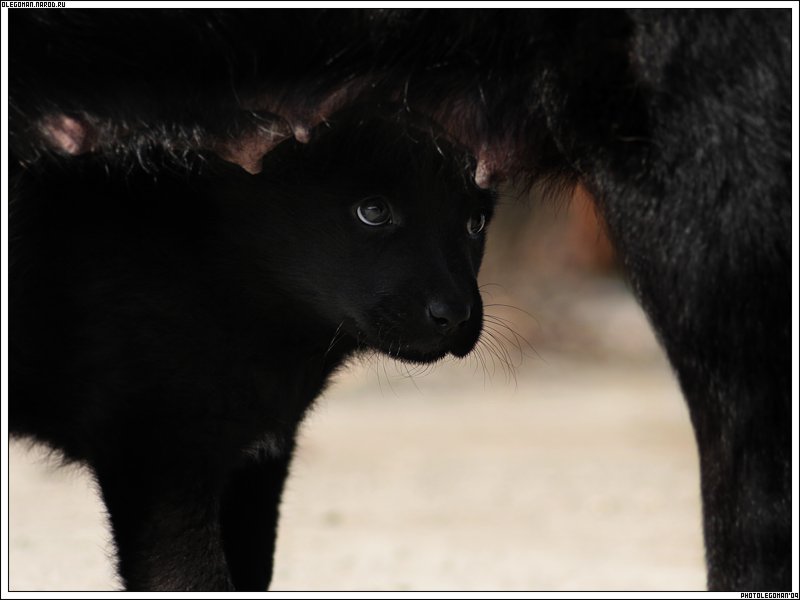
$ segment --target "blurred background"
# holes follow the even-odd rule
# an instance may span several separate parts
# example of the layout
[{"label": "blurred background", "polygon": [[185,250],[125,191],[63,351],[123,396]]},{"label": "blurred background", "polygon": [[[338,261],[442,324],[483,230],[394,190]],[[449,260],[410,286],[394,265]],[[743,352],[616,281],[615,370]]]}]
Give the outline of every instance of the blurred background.
[{"label": "blurred background", "polygon": [[[525,201],[505,189],[490,234],[481,280],[488,325],[479,351],[461,361],[451,360],[427,369],[407,367],[384,358],[360,360],[340,372],[305,423],[283,502],[272,590],[697,590],[705,584],[696,450],[687,412],[673,376],[643,314],[629,292],[588,197],[579,188],[572,201]],[[104,513],[90,477],[78,467],[59,468],[57,459],[23,442],[13,442],[10,449],[10,583],[13,590],[118,590]]]}]

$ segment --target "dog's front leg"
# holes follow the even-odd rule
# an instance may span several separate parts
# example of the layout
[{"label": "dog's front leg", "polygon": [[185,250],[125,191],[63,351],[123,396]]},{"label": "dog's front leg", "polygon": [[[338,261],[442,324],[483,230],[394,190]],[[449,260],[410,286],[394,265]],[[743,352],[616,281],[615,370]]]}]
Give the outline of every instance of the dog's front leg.
[{"label": "dog's front leg", "polygon": [[259,450],[243,464],[232,472],[222,497],[221,520],[224,549],[235,589],[242,591],[265,591],[271,582],[279,504],[285,479],[287,475],[291,454],[286,452],[277,457]]},{"label": "dog's front leg", "polygon": [[111,469],[96,469],[97,477],[108,512],[117,548],[118,570],[126,590],[149,591],[217,591],[234,590],[223,550],[219,521],[219,494],[212,483],[197,476],[202,470],[188,469],[183,473],[166,470],[159,464],[118,465]]}]

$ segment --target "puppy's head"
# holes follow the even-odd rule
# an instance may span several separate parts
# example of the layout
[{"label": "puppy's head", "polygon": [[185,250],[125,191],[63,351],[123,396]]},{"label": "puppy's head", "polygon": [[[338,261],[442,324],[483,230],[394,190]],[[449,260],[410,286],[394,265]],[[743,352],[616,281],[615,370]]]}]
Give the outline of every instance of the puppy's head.
[{"label": "puppy's head", "polygon": [[272,277],[286,294],[329,325],[354,338],[361,345],[407,361],[432,362],[449,353],[461,357],[472,351],[482,331],[483,309],[476,280],[484,250],[487,225],[492,217],[494,194],[473,184],[474,166],[465,155],[442,141],[436,142],[429,133],[415,132],[388,119],[337,122],[306,145],[290,142],[265,158],[262,180],[271,180],[272,197],[263,200],[269,220],[269,239],[262,243],[273,272]]}]

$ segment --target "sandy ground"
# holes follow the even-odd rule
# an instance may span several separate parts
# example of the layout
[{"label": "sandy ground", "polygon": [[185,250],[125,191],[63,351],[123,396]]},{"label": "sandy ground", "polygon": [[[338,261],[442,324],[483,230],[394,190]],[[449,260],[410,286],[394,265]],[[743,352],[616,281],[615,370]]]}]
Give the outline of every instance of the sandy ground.
[{"label": "sandy ground", "polygon": [[[306,422],[283,503],[273,590],[589,590],[702,589],[704,574],[696,452],[687,413],[676,384],[637,306],[617,283],[587,295],[579,288],[541,303],[535,326],[524,332],[536,348],[510,379],[499,365],[487,374],[478,359],[449,363],[409,379],[405,369],[390,362],[370,361],[342,372]],[[60,469],[40,451],[15,442],[10,451],[10,585],[14,590],[105,590],[118,588],[103,512],[89,476],[77,468]]]}]

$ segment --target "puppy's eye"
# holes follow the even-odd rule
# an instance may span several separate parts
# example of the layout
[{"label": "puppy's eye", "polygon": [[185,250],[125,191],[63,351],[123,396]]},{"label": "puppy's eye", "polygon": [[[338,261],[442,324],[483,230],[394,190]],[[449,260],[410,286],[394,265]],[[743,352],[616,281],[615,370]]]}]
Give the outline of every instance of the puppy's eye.
[{"label": "puppy's eye", "polygon": [[485,214],[483,212],[474,214],[468,219],[467,224],[467,230],[470,235],[474,236],[478,234],[483,230],[485,226],[486,220]]},{"label": "puppy's eye", "polygon": [[359,219],[364,223],[371,226],[378,226],[388,224],[392,222],[392,214],[388,204],[382,197],[372,197],[364,200],[359,204],[356,211]]}]

